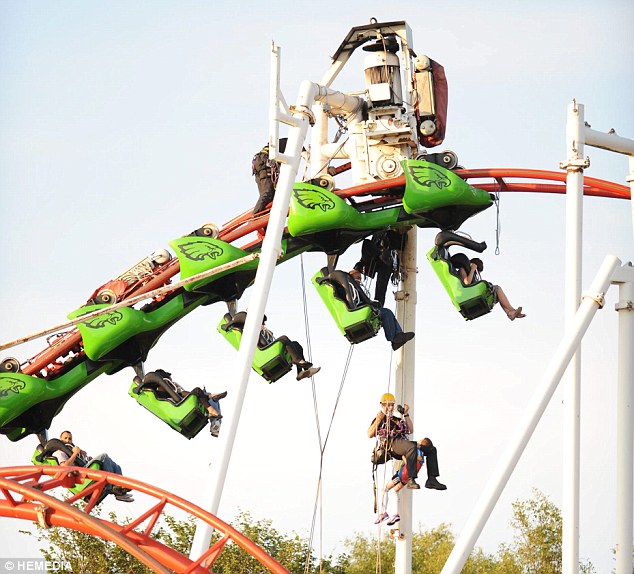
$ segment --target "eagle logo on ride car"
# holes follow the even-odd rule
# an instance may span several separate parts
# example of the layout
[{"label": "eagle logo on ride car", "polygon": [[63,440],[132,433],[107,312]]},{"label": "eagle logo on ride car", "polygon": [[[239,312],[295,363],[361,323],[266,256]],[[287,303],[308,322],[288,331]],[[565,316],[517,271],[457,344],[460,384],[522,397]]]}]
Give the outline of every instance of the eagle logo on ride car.
[{"label": "eagle logo on ride car", "polygon": [[118,322],[123,319],[123,314],[119,311],[115,310],[107,313],[107,314],[100,315],[82,323],[87,327],[93,329],[99,329],[107,326],[108,325],[114,325]]},{"label": "eagle logo on ride car", "polygon": [[332,198],[329,197],[321,191],[307,188],[294,189],[294,195],[299,205],[305,208],[313,210],[318,208],[325,212],[335,208],[335,203]]},{"label": "eagle logo on ride car", "polygon": [[451,181],[448,176],[439,169],[431,164],[430,165],[422,166],[411,165],[407,167],[413,180],[420,186],[431,188],[432,186],[436,186],[439,190],[451,186]]},{"label": "eagle logo on ride car", "polygon": [[26,384],[23,380],[15,378],[2,378],[0,381],[0,397],[7,397],[10,391],[16,394],[19,394],[19,391],[25,388]]},{"label": "eagle logo on ride car", "polygon": [[201,261],[205,259],[215,260],[224,253],[223,249],[217,245],[203,241],[194,241],[177,246],[180,251],[187,259],[195,261]]}]

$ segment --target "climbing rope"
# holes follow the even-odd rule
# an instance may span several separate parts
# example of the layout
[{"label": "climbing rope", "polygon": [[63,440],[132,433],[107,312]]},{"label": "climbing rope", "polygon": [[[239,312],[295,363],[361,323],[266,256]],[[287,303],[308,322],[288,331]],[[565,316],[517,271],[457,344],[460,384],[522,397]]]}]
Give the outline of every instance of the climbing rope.
[{"label": "climbing rope", "polygon": [[[324,442],[320,446],[320,459],[317,486],[310,533],[309,537],[306,562],[304,570],[305,574],[309,574],[310,570],[310,549],[312,546],[314,535],[318,505],[321,519],[323,512],[321,495],[322,489],[323,463],[324,455],[328,440],[332,427],[338,404],[340,399],[351,361],[354,345],[351,344],[349,350],[337,396]],[[320,570],[321,572],[322,540],[322,533],[320,529]],[[323,520],[320,520],[320,524],[323,524]]]},{"label": "climbing rope", "polygon": [[[322,440],[314,378],[311,379],[312,385],[313,404],[316,423],[320,454],[320,458],[317,485],[306,558],[304,573],[309,574],[310,568],[311,548],[312,548],[316,525],[317,513],[319,508],[320,522],[319,551],[320,565],[320,573],[322,569],[322,554],[323,533],[321,529],[323,522],[323,511],[321,494],[322,490],[323,462],[325,451],[333,424],[336,412],[347,376],[353,353],[354,345],[351,344],[348,353],[338,392],[331,416],[330,422],[324,440]],[[312,363],[312,349],[310,340],[310,336],[306,290],[305,272],[303,254],[300,256],[301,278],[303,297],[304,316],[308,357]]]},{"label": "climbing rope", "polygon": [[498,188],[494,193],[494,202],[496,206],[496,228],[495,235],[496,239],[495,256],[500,254],[499,242],[501,234],[500,204],[500,191]]},{"label": "climbing rope", "polygon": [[[387,509],[387,504],[389,495],[385,488],[386,484],[387,470],[387,461],[383,469],[383,476],[381,492],[381,504],[377,510],[377,491],[378,475],[376,465],[373,465],[373,470],[372,475],[373,479],[374,507],[375,512],[379,518]],[[382,552],[381,539],[383,522],[380,522],[377,531],[377,544],[375,564],[375,574],[381,574],[382,568]],[[404,392],[405,380],[405,373],[402,369],[400,380],[395,381],[395,391],[398,386],[399,394],[402,398]],[[390,358],[388,370],[388,381],[386,393],[391,391],[392,382],[391,378],[394,352],[390,352]],[[407,313],[407,307],[408,303],[407,299],[403,299],[401,302],[405,316]],[[377,444],[379,443],[377,438]]]}]

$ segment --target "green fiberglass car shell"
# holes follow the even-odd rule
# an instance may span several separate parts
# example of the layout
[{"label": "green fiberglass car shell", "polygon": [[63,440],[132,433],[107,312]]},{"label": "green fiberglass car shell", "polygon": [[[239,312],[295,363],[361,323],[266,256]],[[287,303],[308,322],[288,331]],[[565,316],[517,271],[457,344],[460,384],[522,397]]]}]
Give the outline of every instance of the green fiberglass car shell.
[{"label": "green fiberglass car shell", "polygon": [[[124,307],[109,311],[78,324],[78,328],[82,337],[86,357],[94,361],[116,359],[132,364],[145,359],[149,351],[156,343],[164,331],[177,321],[205,302],[205,296],[192,297],[180,292],[154,309],[147,311]],[[96,310],[107,307],[107,305],[90,305],[81,308],[68,315],[69,320]]]},{"label": "green fiberglass car shell", "polygon": [[427,253],[427,258],[454,305],[466,320],[472,320],[490,312],[495,304],[495,298],[492,287],[488,282],[481,280],[471,285],[465,286],[450,261],[447,250],[440,246],[436,246]]},{"label": "green fiberglass car shell", "polygon": [[37,377],[20,373],[0,373],[0,432],[8,436],[9,440],[16,441],[33,432],[39,432],[49,427],[53,419],[62,409],[65,404],[75,393],[102,373],[110,372],[115,366],[111,363],[96,366],[83,361],[62,375],[50,381]]},{"label": "green fiberglass car shell", "polygon": [[[275,340],[274,342],[262,348],[256,347],[252,365],[253,370],[270,383],[274,382],[278,380],[292,369],[292,364],[290,355],[281,341]],[[237,350],[239,349],[242,336],[242,330],[238,328],[223,329],[230,317],[225,314],[217,327],[218,332]]]},{"label": "green fiberglass car shell", "polygon": [[[249,252],[218,239],[205,237],[187,236],[170,241],[169,245],[173,248],[179,260],[181,281],[203,272],[211,270],[249,255]],[[254,274],[258,264],[257,260],[251,260],[232,269],[226,270],[218,274],[192,282],[184,286],[184,289],[191,292],[198,291],[203,287],[227,275],[248,271]]]},{"label": "green fiberglass car shell", "polygon": [[403,198],[404,209],[411,214],[428,213],[441,208],[458,207],[480,211],[487,208],[493,203],[489,193],[470,185],[452,171],[430,162],[419,160],[407,160],[402,163],[406,181],[406,186]]},{"label": "green fiberglass car shell", "polygon": [[381,327],[381,323],[377,310],[368,305],[362,306],[357,309],[350,309],[344,300],[337,293],[334,285],[325,278],[327,274],[327,268],[323,268],[313,276],[312,282],[330,313],[341,333],[352,343],[359,343],[375,336]]},{"label": "green fiberglass car shell", "polygon": [[148,388],[140,390],[137,381],[133,381],[128,393],[132,397],[141,405],[188,439],[195,437],[208,423],[207,410],[196,395],[190,393],[176,404],[168,398],[157,397],[154,389]]},{"label": "green fiberglass car shell", "polygon": [[[53,456],[49,456],[40,461],[38,457],[41,452],[40,447],[34,451],[31,461],[34,465],[45,465],[58,466],[59,464],[58,460]],[[72,494],[78,494],[85,490],[89,486],[95,482],[93,479],[86,478],[78,483],[74,486],[68,489]],[[102,470],[102,465],[100,461],[94,460],[87,465],[87,468],[94,470]],[[108,492],[102,491],[97,503],[99,503],[107,496]]]}]

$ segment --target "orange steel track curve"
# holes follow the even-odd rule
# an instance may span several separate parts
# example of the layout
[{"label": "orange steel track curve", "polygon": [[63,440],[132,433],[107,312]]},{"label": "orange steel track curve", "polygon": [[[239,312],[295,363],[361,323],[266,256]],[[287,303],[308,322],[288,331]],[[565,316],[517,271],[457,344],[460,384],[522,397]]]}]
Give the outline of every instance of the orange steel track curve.
[{"label": "orange steel track curve", "polygon": [[[515,168],[456,169],[455,173],[465,180],[492,180],[472,184],[476,187],[492,192],[566,193],[566,173],[542,170]],[[405,186],[405,176],[388,180],[383,180],[334,191],[342,198],[373,196],[372,198],[357,205],[378,206],[393,199]],[[51,342],[47,348],[26,362],[21,371],[25,374],[35,374],[65,355],[81,343],[81,335],[75,327]],[[251,209],[229,221],[220,229],[218,238],[229,243],[266,228],[269,216],[267,212],[254,218]],[[630,188],[624,185],[589,177],[584,177],[584,195],[617,199],[630,199]],[[136,295],[146,293],[169,283],[170,279],[180,271],[178,259],[173,259],[147,281],[125,294],[124,299]],[[240,247],[248,248],[259,242],[254,240]]]},{"label": "orange steel track curve", "polygon": [[[106,472],[76,467],[38,466],[0,467],[0,516],[9,517],[33,521],[44,527],[59,526],[79,531],[114,542],[127,552],[158,573],[208,574],[227,542],[232,541],[275,574],[290,574],[287,570],[263,550],[231,526],[196,505],[168,492],[140,481]],[[150,537],[164,509],[170,504],[211,525],[222,537],[194,561]],[[150,497],[150,507],[126,525],[119,525],[90,514],[106,485],[118,485]],[[86,478],[96,481],[79,493],[64,501],[52,496],[50,490],[71,487]],[[88,500],[83,510],[71,504],[81,499]]]}]

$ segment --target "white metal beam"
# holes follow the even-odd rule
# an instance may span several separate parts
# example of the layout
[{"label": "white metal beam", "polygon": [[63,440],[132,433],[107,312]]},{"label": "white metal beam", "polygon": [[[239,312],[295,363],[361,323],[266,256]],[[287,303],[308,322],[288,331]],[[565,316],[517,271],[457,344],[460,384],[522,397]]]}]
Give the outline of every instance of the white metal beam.
[{"label": "white metal beam", "polygon": [[[415,226],[408,232],[406,245],[403,251],[402,260],[406,273],[402,283],[402,288],[397,294],[397,318],[404,332],[416,331],[417,281],[417,227]],[[414,441],[416,436],[415,399],[415,377],[416,337],[411,342],[400,348],[396,353],[395,389],[396,399],[399,404],[407,403],[410,408],[409,412],[414,425]],[[399,509],[400,521],[398,525],[399,536],[395,538],[395,574],[412,574],[412,491],[404,487],[399,494]]]},{"label": "white metal beam", "polygon": [[[237,358],[234,378],[239,381],[239,385],[229,396],[231,401],[220,438],[222,451],[222,455],[218,464],[210,468],[211,476],[202,506],[217,514],[228,469],[251,369],[251,365],[277,260],[281,250],[281,241],[292,190],[301,159],[301,152],[309,123],[309,118],[306,112],[312,104],[313,92],[310,86],[304,83],[301,87],[292,121],[293,125],[289,128],[287,145],[284,155],[278,155],[278,161],[282,161],[279,178],[262,247],[260,259],[249,304],[249,309]],[[192,545],[190,556],[200,556],[209,546],[213,530],[210,526],[199,522]],[[276,90],[276,102],[275,109],[279,109],[279,102]],[[279,47],[273,57],[279,58]],[[272,82],[277,82],[276,78],[272,78]]]},{"label": "white metal beam", "polygon": [[619,344],[618,348],[619,362],[617,393],[617,417],[616,498],[617,502],[616,513],[616,543],[615,548],[616,574],[632,574],[634,567],[634,559],[632,555],[632,542],[634,534],[634,386],[634,269],[631,264],[621,267],[620,272],[613,282],[619,284],[619,300],[615,307],[619,315]]},{"label": "white metal beam", "polygon": [[[571,326],[578,307],[581,290],[582,264],[583,188],[584,169],[588,164],[584,154],[583,136],[584,124],[584,106],[573,101],[568,107],[568,116],[566,130],[567,161],[563,166],[567,170],[566,181],[565,283],[564,296],[565,322],[567,329]],[[580,467],[580,434],[581,372],[581,352],[579,348],[572,358],[564,377],[564,416],[562,516],[563,520],[562,537],[562,573],[567,574],[577,574],[579,565]]]},{"label": "white metal beam", "polygon": [[591,285],[589,292],[592,296],[586,295],[583,299],[571,328],[566,329],[564,336],[553,356],[519,426],[513,434],[507,447],[479,499],[443,569],[440,574],[459,574],[476,542],[502,492],[556,389],[565,370],[601,303],[603,295],[608,288],[615,269],[621,264],[617,257],[609,255],[604,260]]}]

